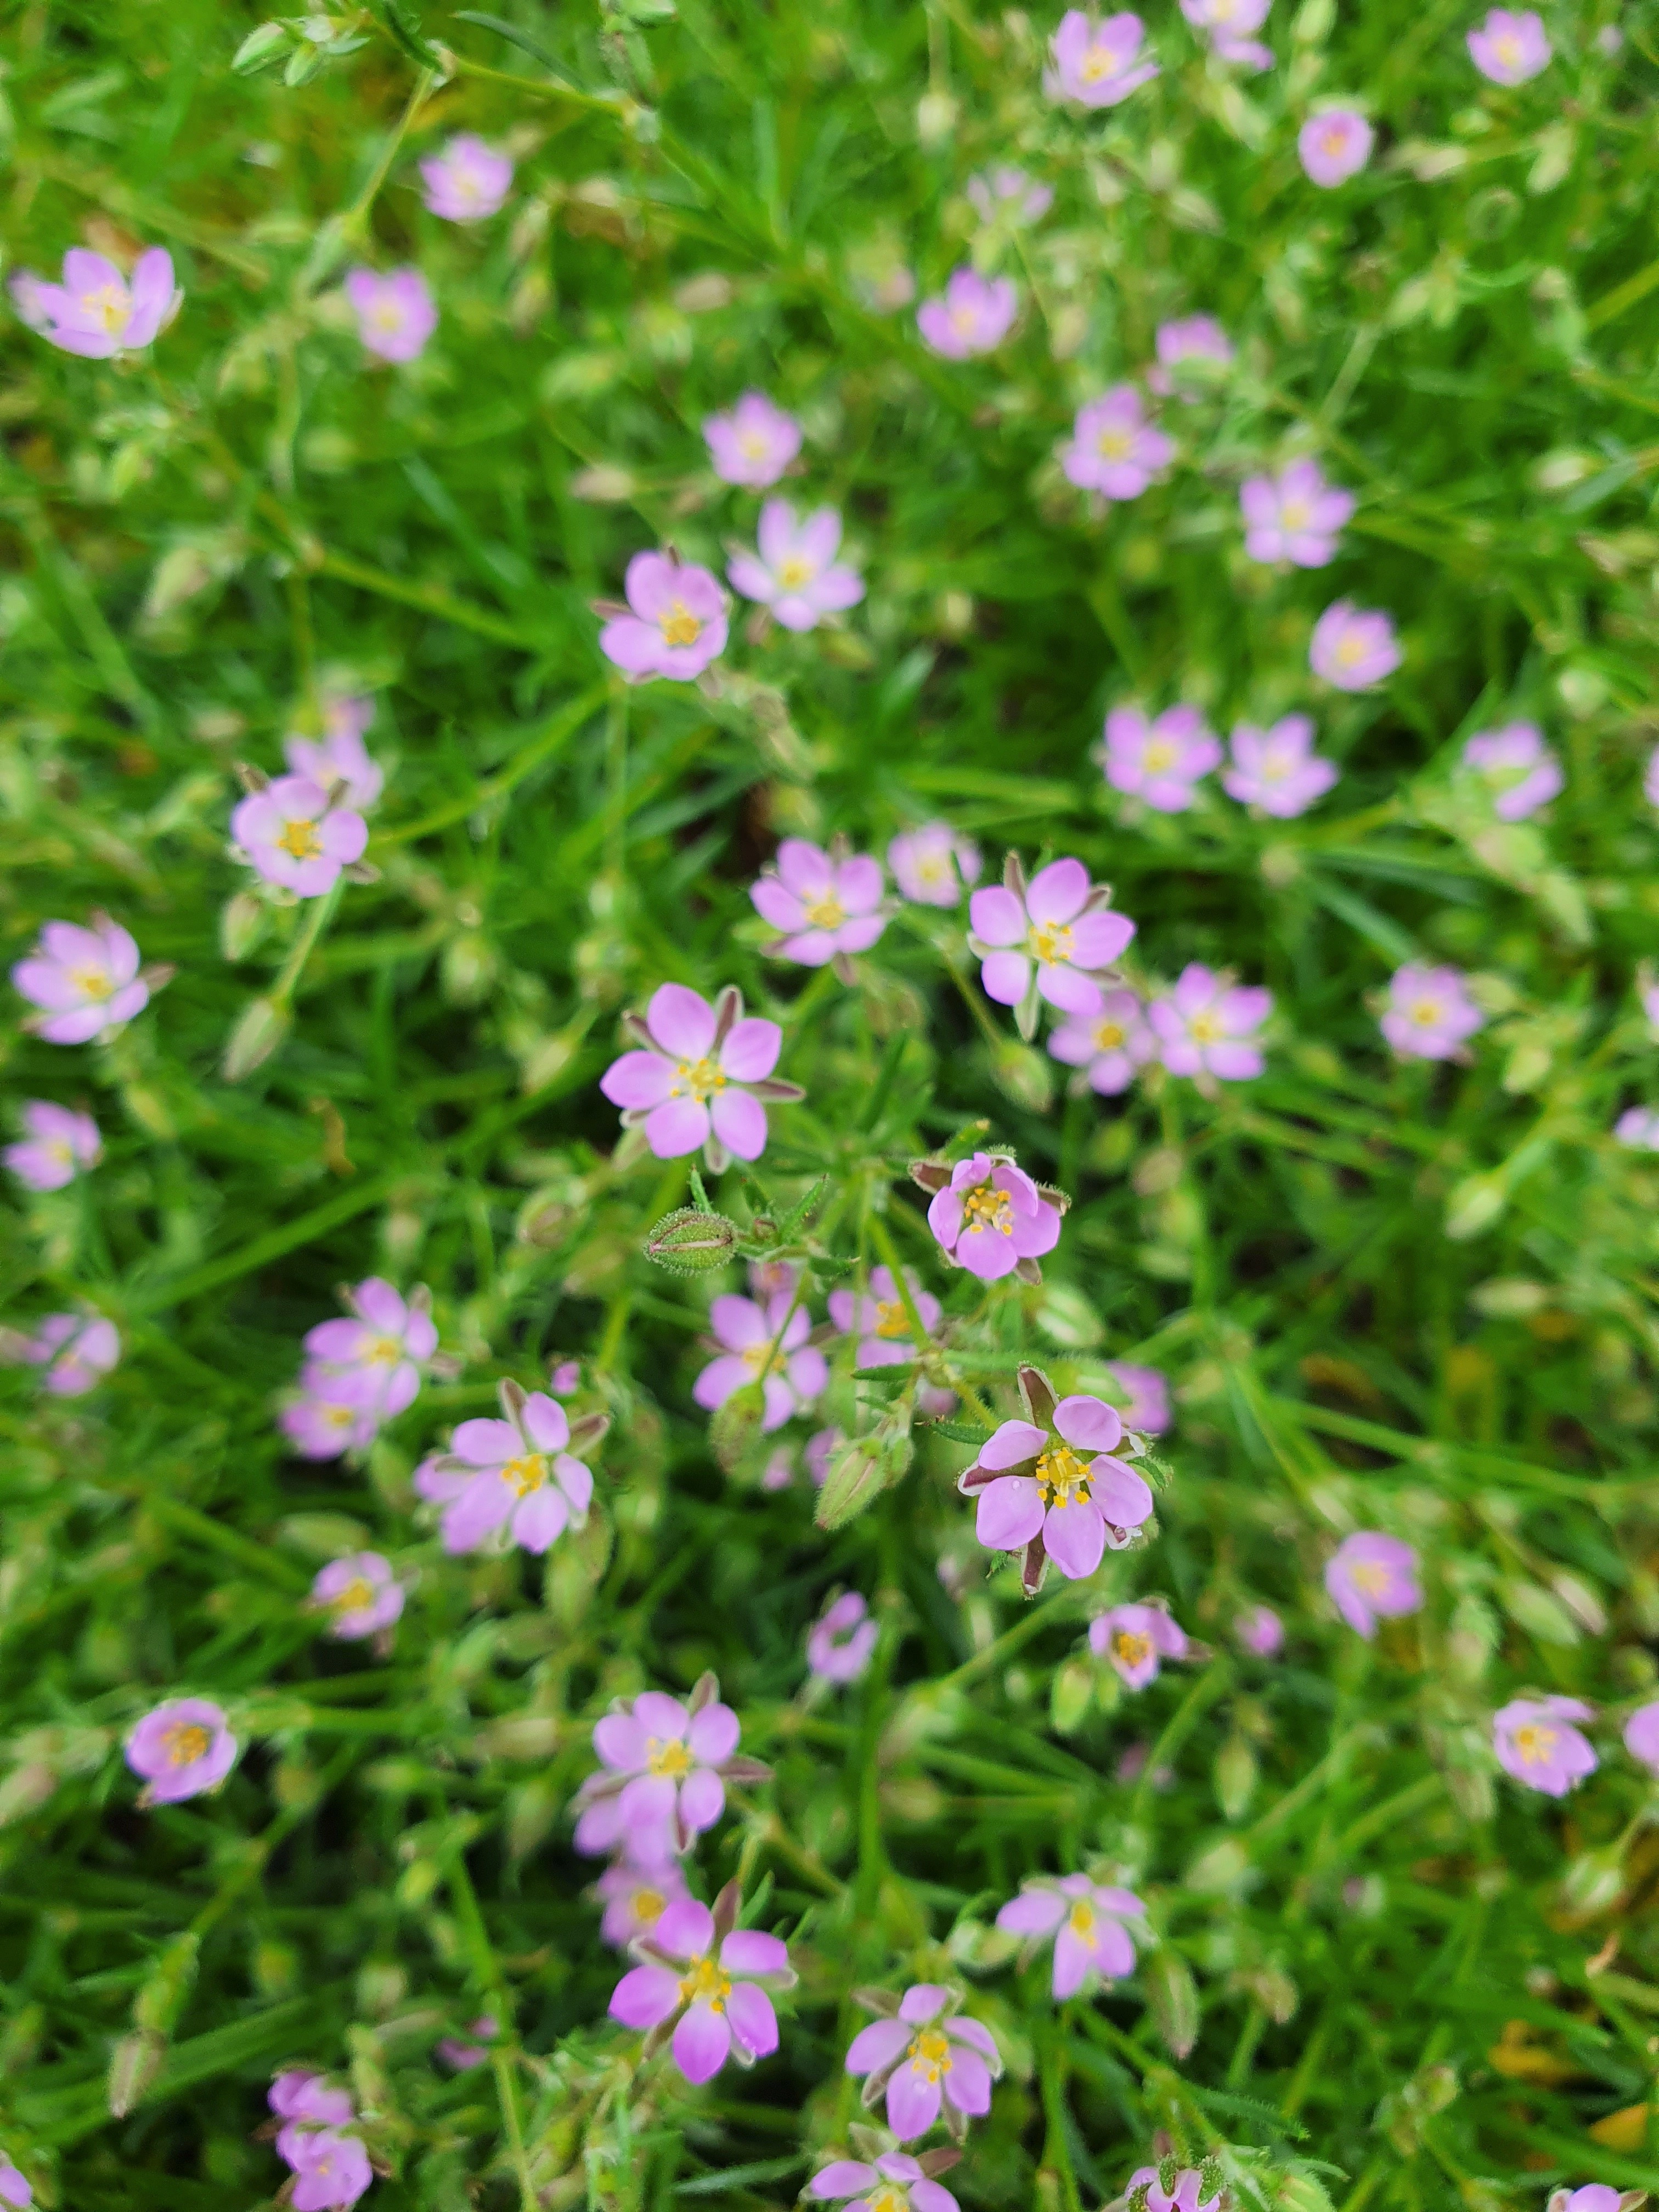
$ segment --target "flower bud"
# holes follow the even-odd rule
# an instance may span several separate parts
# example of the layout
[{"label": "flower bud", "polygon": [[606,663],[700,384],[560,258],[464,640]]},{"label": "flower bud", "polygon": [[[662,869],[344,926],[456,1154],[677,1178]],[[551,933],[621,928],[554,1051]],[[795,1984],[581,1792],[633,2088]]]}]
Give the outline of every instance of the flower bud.
[{"label": "flower bud", "polygon": [[233,963],[246,958],[264,934],[270,911],[265,902],[252,890],[242,890],[231,896],[220,913],[220,942],[223,957]]},{"label": "flower bud", "polygon": [[727,1264],[735,1254],[739,1234],[737,1225],[723,1215],[688,1206],[678,1208],[659,1221],[648,1234],[645,1247],[647,1256],[672,1273],[688,1276],[708,1272]]},{"label": "flower bud", "polygon": [[280,21],[270,21],[257,27],[241,43],[229,64],[234,74],[248,77],[273,64],[286,52],[290,35],[288,27]]},{"label": "flower bud", "polygon": [[125,2118],[141,2102],[159,2073],[166,2046],[162,2038],[152,2031],[143,2031],[125,2036],[114,2047],[107,2077],[107,2101],[109,2112],[117,2118]]},{"label": "flower bud", "polygon": [[1217,1799],[1224,1817],[1231,1822],[1243,1817],[1258,1782],[1258,1765],[1248,1740],[1236,1732],[1229,1736],[1216,1758],[1213,1779]]},{"label": "flower bud", "polygon": [[1155,1951],[1146,1965],[1146,1981],[1155,2021],[1163,2041],[1176,2057],[1183,2060],[1196,2045],[1199,2025],[1198,1991],[1189,1968],[1179,1955],[1166,1946]]},{"label": "flower bud", "polygon": [[224,1053],[221,1071],[228,1082],[237,1083],[256,1070],[278,1048],[292,1025],[292,1015],[289,1006],[266,996],[252,999],[234,1027]]},{"label": "flower bud", "polygon": [[817,1525],[827,1531],[841,1527],[867,1508],[879,1493],[899,1480],[909,1466],[912,1451],[908,1407],[901,1415],[889,1413],[869,1435],[844,1443],[832,1457],[830,1473],[817,1498],[815,1517]]},{"label": "flower bud", "polygon": [[730,1395],[714,1413],[709,1424],[709,1445],[718,1463],[727,1473],[738,1465],[760,1435],[765,1412],[763,1385],[755,1382],[744,1385]]},{"label": "flower bud", "polygon": [[1057,1668],[1051,1690],[1050,1720],[1054,1730],[1061,1735],[1072,1734],[1082,1724],[1089,1709],[1094,1687],[1094,1672],[1084,1660],[1072,1660]]}]

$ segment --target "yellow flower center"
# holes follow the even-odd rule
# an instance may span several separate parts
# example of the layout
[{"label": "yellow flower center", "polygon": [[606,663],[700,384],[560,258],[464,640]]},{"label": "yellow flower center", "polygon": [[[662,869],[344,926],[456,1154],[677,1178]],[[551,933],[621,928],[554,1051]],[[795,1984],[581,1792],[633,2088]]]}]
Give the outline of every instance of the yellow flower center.
[{"label": "yellow flower center", "polygon": [[902,1302],[896,1300],[878,1301],[875,1334],[881,1338],[896,1340],[907,1339],[911,1334],[908,1316]]},{"label": "yellow flower center", "polygon": [[687,609],[683,600],[676,598],[669,610],[658,617],[658,623],[665,644],[671,647],[693,645],[700,636],[702,622]]},{"label": "yellow flower center", "polygon": [[502,1479],[522,1498],[545,1484],[548,1475],[548,1460],[544,1454],[532,1452],[516,1456],[504,1464],[501,1470]]},{"label": "yellow flower center", "polygon": [[395,301],[383,300],[374,303],[368,310],[368,319],[374,329],[393,334],[401,329],[404,319],[402,307]]},{"label": "yellow flower center", "polygon": [[1354,665],[1364,658],[1366,648],[1364,642],[1358,635],[1350,632],[1340,639],[1336,650],[1336,657],[1340,664],[1347,666]]},{"label": "yellow flower center", "polygon": [[951,2067],[951,2045],[945,2035],[937,2028],[925,2028],[912,2039],[908,2055],[913,2068],[924,2074],[929,2082],[937,2082]]},{"label": "yellow flower center", "polygon": [[796,555],[787,559],[779,566],[778,580],[785,590],[795,590],[810,581],[815,572],[815,564]]},{"label": "yellow flower center", "polygon": [[1294,531],[1300,531],[1306,528],[1311,521],[1311,509],[1304,500],[1294,499],[1283,503],[1280,509],[1280,521],[1283,527]]},{"label": "yellow flower center", "polygon": [[65,1165],[73,1165],[75,1158],[73,1150],[68,1142],[62,1139],[51,1139],[45,1141],[44,1148],[49,1157]]},{"label": "yellow flower center", "polygon": [[769,449],[769,443],[765,434],[752,431],[740,436],[738,441],[740,449],[750,459],[757,460],[766,458]]},{"label": "yellow flower center", "polygon": [[1153,739],[1144,749],[1142,766],[1146,769],[1156,773],[1166,770],[1175,764],[1177,756],[1176,748],[1165,739]]},{"label": "yellow flower center", "polygon": [[1073,1906],[1068,1917],[1068,1923],[1072,1933],[1080,1940],[1092,1947],[1097,1942],[1095,1932],[1097,1916],[1093,1907],[1086,1900],[1079,1900]]},{"label": "yellow flower center", "polygon": [[1079,1501],[1089,1498],[1090,1462],[1079,1457],[1068,1445],[1057,1442],[1040,1455],[1036,1468],[1036,1480],[1044,1493],[1044,1504],[1063,1508],[1073,1503],[1074,1495]]},{"label": "yellow flower center", "polygon": [[1500,33],[1494,39],[1493,45],[1496,54],[1500,62],[1509,68],[1520,65],[1522,57],[1520,42],[1512,33]]},{"label": "yellow flower center", "polygon": [[1287,756],[1275,752],[1270,752],[1262,758],[1259,772],[1263,781],[1274,781],[1283,780],[1290,774],[1292,763]]},{"label": "yellow flower center", "polygon": [[814,927],[831,930],[840,927],[847,919],[845,911],[836,895],[831,891],[817,901],[802,902],[805,919]]},{"label": "yellow flower center", "polygon": [[1382,1595],[1389,1587],[1389,1576],[1386,1568],[1374,1563],[1360,1563],[1350,1570],[1350,1577],[1354,1585],[1364,1593],[1371,1596]]},{"label": "yellow flower center", "polygon": [[1440,1002],[1434,998],[1424,997],[1413,1001],[1408,1010],[1410,1019],[1419,1026],[1430,1027],[1437,1024],[1443,1018],[1443,1009]]},{"label": "yellow flower center", "polygon": [[107,284],[82,297],[81,306],[96,315],[109,333],[118,332],[126,319],[130,304],[125,288],[115,284]]},{"label": "yellow flower center", "polygon": [[1154,1647],[1151,1637],[1143,1632],[1120,1629],[1113,1632],[1112,1647],[1114,1655],[1124,1666],[1133,1668],[1146,1663],[1153,1655]]},{"label": "yellow flower center", "polygon": [[354,1410],[348,1406],[326,1403],[316,1408],[325,1425],[343,1430],[350,1426],[355,1418]]},{"label": "yellow flower center", "polygon": [[372,1586],[365,1577],[358,1577],[345,1585],[331,1601],[335,1609],[342,1613],[362,1610],[373,1605],[375,1594]]},{"label": "yellow flower center", "polygon": [[1093,1025],[1093,1035],[1097,1048],[1105,1052],[1122,1047],[1127,1033],[1121,1024],[1109,1019],[1103,1019]]},{"label": "yellow flower center", "polygon": [[1010,1237],[1013,1231],[1013,1209],[1007,1194],[985,1184],[971,1190],[963,1202],[964,1233],[981,1233],[987,1231],[994,1231]]},{"label": "yellow flower center", "polygon": [[1334,126],[1328,129],[1322,136],[1322,147],[1326,154],[1334,156],[1340,155],[1346,149],[1346,132],[1339,126]]},{"label": "yellow flower center", "polygon": [[276,842],[280,848],[299,861],[320,855],[322,846],[315,822],[307,817],[288,820]]},{"label": "yellow flower center", "polygon": [[1109,52],[1097,46],[1090,49],[1081,64],[1079,73],[1085,82],[1091,83],[1115,73],[1115,59]]},{"label": "yellow flower center", "polygon": [[1542,1723],[1527,1723],[1514,1731],[1513,1742],[1523,1762],[1529,1765],[1539,1764],[1547,1760],[1560,1732],[1556,1729]]},{"label": "yellow flower center", "polygon": [[689,1746],[682,1740],[649,1738],[647,1746],[647,1769],[653,1776],[679,1779],[690,1771],[694,1762]]},{"label": "yellow flower center", "polygon": [[211,1742],[210,1732],[199,1723],[176,1723],[164,1732],[162,1741],[167,1762],[173,1768],[180,1768],[194,1764],[207,1754]]},{"label": "yellow flower center", "polygon": [[397,1339],[382,1334],[369,1340],[363,1348],[361,1357],[368,1364],[395,1365],[403,1357],[403,1347]]},{"label": "yellow flower center", "polygon": [[875,2190],[868,2193],[865,2200],[869,2212],[909,2212],[909,2201],[906,2191],[890,2183],[884,2183]]},{"label": "yellow flower center", "polygon": [[1067,961],[1073,957],[1075,943],[1074,932],[1068,924],[1048,922],[1031,925],[1028,931],[1028,945],[1032,957],[1045,963]]},{"label": "yellow flower center", "polygon": [[114,987],[112,980],[103,970],[90,968],[71,969],[69,979],[83,997],[96,1000],[102,1000],[112,995]]},{"label": "yellow flower center", "polygon": [[1111,460],[1127,460],[1132,451],[1133,441],[1128,432],[1121,428],[1106,428],[1098,433],[1097,441],[1097,450],[1102,456]]},{"label": "yellow flower center", "polygon": [[731,1981],[721,1971],[714,1957],[705,1955],[693,1960],[689,1972],[678,1982],[681,1998],[690,2002],[705,2002],[716,2013],[723,2011],[732,1988]]},{"label": "yellow flower center", "polygon": [[643,1887],[635,1892],[633,1900],[633,1911],[637,1921],[647,1925],[654,1923],[666,1908],[667,1899],[663,1893],[647,1887]]},{"label": "yellow flower center", "polygon": [[700,1103],[726,1086],[728,1079],[716,1061],[704,1058],[694,1062],[682,1060],[677,1066],[677,1079],[671,1095],[677,1096],[690,1095]]},{"label": "yellow flower center", "polygon": [[1204,1044],[1211,1044],[1220,1041],[1224,1034],[1218,1018],[1212,1012],[1204,1011],[1194,1016],[1188,1023],[1189,1036],[1195,1042]]},{"label": "yellow flower center", "polygon": [[931,884],[940,884],[949,879],[950,864],[943,855],[937,853],[930,853],[915,863],[915,872],[922,881]]}]

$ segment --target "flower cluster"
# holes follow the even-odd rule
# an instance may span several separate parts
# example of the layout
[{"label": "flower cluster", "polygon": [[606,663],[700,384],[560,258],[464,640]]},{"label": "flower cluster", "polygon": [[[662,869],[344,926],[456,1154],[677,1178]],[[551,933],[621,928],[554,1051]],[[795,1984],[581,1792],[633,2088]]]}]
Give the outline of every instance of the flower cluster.
[{"label": "flower cluster", "polygon": [[359,2136],[347,2132],[357,2118],[349,2093],[330,2086],[322,2075],[302,2069],[290,2069],[276,2076],[268,2094],[269,2107],[279,2124],[274,2146],[293,2176],[287,2199],[295,2212],[343,2212],[364,2195],[374,2176],[367,2148]]},{"label": "flower cluster", "polygon": [[572,1425],[562,1406],[544,1392],[526,1393],[515,1381],[504,1379],[498,1387],[501,1418],[469,1419],[454,1429],[448,1452],[428,1457],[416,1472],[414,1487],[422,1498],[441,1506],[441,1533],[444,1549],[453,1556],[474,1552],[500,1533],[506,1543],[539,1556],[569,1528],[580,1529],[586,1523],[593,1493],[592,1471],[579,1454],[596,1449],[610,1426],[607,1415],[588,1414]]},{"label": "flower cluster", "polygon": [[436,1352],[438,1339],[427,1289],[418,1286],[407,1299],[383,1279],[373,1277],[340,1293],[350,1316],[316,1324],[304,1337],[305,1358],[297,1394],[279,1413],[279,1425],[296,1451],[308,1459],[327,1459],[367,1446],[384,1424],[408,1408],[418,1393],[422,1369]]}]

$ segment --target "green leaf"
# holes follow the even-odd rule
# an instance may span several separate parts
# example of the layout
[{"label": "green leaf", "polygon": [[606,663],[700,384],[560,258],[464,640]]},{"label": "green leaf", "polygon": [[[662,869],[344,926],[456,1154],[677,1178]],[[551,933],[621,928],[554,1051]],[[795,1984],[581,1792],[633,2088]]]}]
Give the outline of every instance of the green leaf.
[{"label": "green leaf", "polygon": [[574,88],[569,74],[530,33],[499,16],[488,12],[462,9],[454,11],[454,20],[472,24],[494,33],[526,53],[562,82]]}]

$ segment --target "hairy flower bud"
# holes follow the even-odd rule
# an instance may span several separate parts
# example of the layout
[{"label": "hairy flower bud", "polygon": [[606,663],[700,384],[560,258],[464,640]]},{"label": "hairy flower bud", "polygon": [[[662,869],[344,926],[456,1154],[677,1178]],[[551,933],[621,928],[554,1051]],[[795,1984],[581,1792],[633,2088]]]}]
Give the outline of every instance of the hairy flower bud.
[{"label": "hairy flower bud", "polygon": [[815,1516],[818,1527],[829,1531],[839,1528],[866,1510],[879,1493],[899,1480],[907,1470],[913,1455],[908,1406],[900,1413],[889,1413],[871,1433],[842,1444],[832,1458],[830,1474],[819,1494]]},{"label": "hairy flower bud", "polygon": [[649,1233],[645,1246],[646,1255],[671,1273],[691,1276],[727,1265],[736,1252],[739,1234],[737,1225],[722,1214],[689,1206],[675,1210],[658,1222]]},{"label": "hairy flower bud", "polygon": [[239,1082],[258,1068],[279,1047],[293,1024],[290,1008],[274,999],[262,996],[251,1000],[233,1030],[224,1053],[221,1069],[227,1082]]},{"label": "hairy flower bud", "polygon": [[164,2039],[153,2031],[141,2031],[125,2036],[114,2046],[106,2083],[108,2108],[114,2118],[125,2118],[143,2100],[159,2073],[166,2049]]},{"label": "hairy flower bud", "polygon": [[255,27],[240,44],[229,65],[236,76],[251,76],[272,65],[286,53],[291,35],[288,27],[281,21],[269,21]]}]

